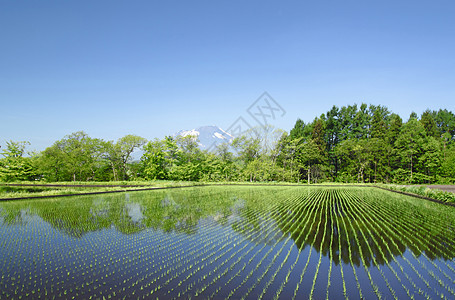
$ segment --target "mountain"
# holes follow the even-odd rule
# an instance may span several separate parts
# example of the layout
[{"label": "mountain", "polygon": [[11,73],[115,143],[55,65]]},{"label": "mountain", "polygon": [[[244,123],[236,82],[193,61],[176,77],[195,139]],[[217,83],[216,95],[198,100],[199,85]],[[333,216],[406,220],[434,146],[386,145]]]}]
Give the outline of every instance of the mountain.
[{"label": "mountain", "polygon": [[197,136],[199,140],[199,147],[203,150],[214,150],[216,146],[222,143],[228,142],[229,144],[232,140],[233,136],[217,126],[203,126],[195,129],[189,130],[181,130],[173,136],[186,136],[190,135]]}]

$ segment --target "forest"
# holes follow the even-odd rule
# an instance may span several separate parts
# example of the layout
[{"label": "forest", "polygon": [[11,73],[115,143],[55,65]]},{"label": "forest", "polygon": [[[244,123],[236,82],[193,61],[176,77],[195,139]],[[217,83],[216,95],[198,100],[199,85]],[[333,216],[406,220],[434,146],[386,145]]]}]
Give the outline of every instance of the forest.
[{"label": "forest", "polygon": [[[200,150],[196,136],[168,136],[163,139],[148,140],[136,135],[127,135],[116,141],[108,141],[98,138],[93,138],[81,131],[70,134],[57,141],[51,146],[40,152],[26,152],[31,143],[24,141],[9,141],[2,149],[0,163],[0,180],[4,182],[31,181],[55,182],[62,181],[107,181],[148,180],[203,181],[297,182],[306,183],[336,182],[357,183],[399,183],[414,184],[437,183],[455,183],[455,114],[447,109],[427,110],[420,115],[413,113],[405,120],[382,105],[368,105],[363,103],[339,107],[334,106],[324,114],[307,123],[299,119],[289,132],[271,126],[252,128],[229,143],[221,144],[213,151]],[[142,154],[141,159],[133,159],[133,153],[140,150]]]}]

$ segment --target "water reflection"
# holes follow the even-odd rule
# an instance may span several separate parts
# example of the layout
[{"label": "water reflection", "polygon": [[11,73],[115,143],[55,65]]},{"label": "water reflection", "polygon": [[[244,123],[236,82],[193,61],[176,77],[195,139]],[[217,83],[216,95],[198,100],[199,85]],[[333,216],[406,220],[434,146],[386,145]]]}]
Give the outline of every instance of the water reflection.
[{"label": "water reflection", "polygon": [[[453,212],[433,210],[426,207],[384,198],[376,199],[376,194],[359,191],[346,194],[335,188],[330,193],[325,189],[286,189],[282,188],[242,189],[214,187],[179,190],[129,193],[118,195],[79,197],[48,200],[7,202],[0,204],[0,214],[3,225],[25,226],[33,216],[38,216],[53,227],[71,237],[80,238],[88,233],[114,227],[118,231],[124,234],[135,234],[149,228],[169,233],[180,233],[192,235],[198,233],[200,222],[206,219],[222,226],[227,226],[253,243],[273,245],[290,235],[298,249],[302,250],[309,246],[326,256],[331,257],[337,266],[341,262],[358,266],[364,261],[368,267],[373,263],[373,258],[381,265],[390,262],[394,256],[400,256],[408,249],[418,256],[424,254],[431,259],[453,259],[455,255],[455,237]],[[325,197],[321,197],[322,193],[328,193]],[[316,197],[320,197],[318,201],[312,201]]]},{"label": "water reflection", "polygon": [[341,261],[346,264],[352,263],[358,267],[362,262],[362,256],[366,266],[370,267],[374,259],[378,264],[383,265],[390,262],[394,256],[400,256],[408,249],[418,257],[424,254],[432,260],[437,259],[452,260],[455,256],[455,232],[453,228],[453,218],[448,222],[448,218],[455,213],[448,208],[441,206],[443,214],[438,210],[432,210],[385,198],[379,200],[376,195],[359,190],[347,194],[335,188],[324,197],[312,205],[310,199],[302,198],[302,201],[291,207],[283,202],[279,208],[281,212],[277,220],[285,220],[287,215],[292,215],[293,221],[291,225],[279,222],[281,230],[291,235],[297,247],[302,250],[309,246],[326,256],[331,257],[337,266]]}]

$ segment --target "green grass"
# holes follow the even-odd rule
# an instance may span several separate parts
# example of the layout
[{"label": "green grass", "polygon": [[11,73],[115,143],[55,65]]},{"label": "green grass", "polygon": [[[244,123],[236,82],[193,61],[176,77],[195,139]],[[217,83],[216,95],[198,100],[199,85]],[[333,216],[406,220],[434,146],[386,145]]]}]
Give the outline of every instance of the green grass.
[{"label": "green grass", "polygon": [[[128,181],[106,182],[79,182],[57,182],[53,183],[49,182],[34,182],[0,183],[0,199],[9,199],[33,197],[53,196],[62,195],[80,194],[100,192],[128,191],[135,190],[154,188],[189,186],[201,185],[201,183],[193,182],[171,181]],[[32,186],[11,186],[11,184],[34,185]],[[58,187],[54,186],[40,186],[45,184],[50,185],[58,185]],[[84,185],[84,187],[78,187],[73,185]],[[99,187],[99,185],[107,185],[104,187]]]},{"label": "green grass", "polygon": [[426,197],[447,203],[455,203],[455,193],[448,192],[440,190],[435,189],[431,189],[425,186],[406,186],[389,184],[385,185],[382,184],[377,186],[386,188],[391,190],[404,192],[418,195]]}]

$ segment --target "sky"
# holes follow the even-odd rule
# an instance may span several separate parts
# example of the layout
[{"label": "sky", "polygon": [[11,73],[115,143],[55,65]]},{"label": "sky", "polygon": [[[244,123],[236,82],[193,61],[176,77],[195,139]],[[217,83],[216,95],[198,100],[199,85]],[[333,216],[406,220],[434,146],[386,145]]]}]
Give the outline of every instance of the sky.
[{"label": "sky", "polygon": [[217,125],[227,130],[240,118],[253,127],[257,122],[247,111],[261,105],[263,92],[267,92],[274,106],[282,109],[268,123],[289,132],[299,117],[307,123],[333,107],[364,103],[385,106],[406,120],[413,110],[419,115],[426,109],[436,110],[441,108],[455,111],[455,1],[428,1],[266,1],[110,1],[0,1],[0,144],[3,148],[7,141],[30,141],[29,150],[43,150],[65,136],[77,131],[84,131],[92,137],[112,141],[130,133],[152,139],[205,125]]}]

